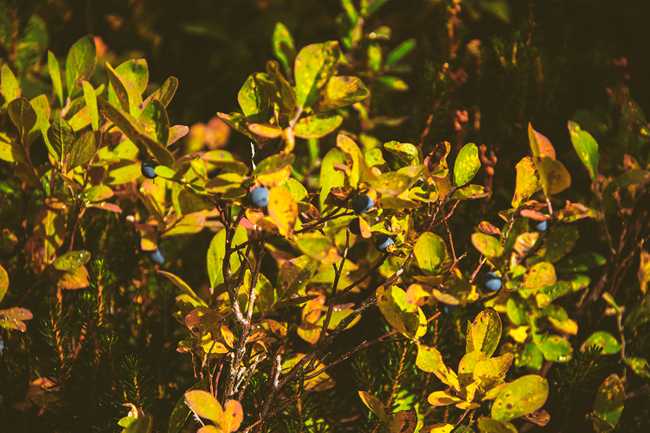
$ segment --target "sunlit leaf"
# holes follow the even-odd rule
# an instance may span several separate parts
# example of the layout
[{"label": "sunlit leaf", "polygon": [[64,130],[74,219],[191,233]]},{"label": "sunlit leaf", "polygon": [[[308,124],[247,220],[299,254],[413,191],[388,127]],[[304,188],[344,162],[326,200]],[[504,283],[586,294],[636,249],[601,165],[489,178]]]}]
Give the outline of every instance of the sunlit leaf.
[{"label": "sunlit leaf", "polygon": [[463,186],[471,181],[481,167],[478,148],[475,143],[467,143],[462,147],[457,156],[454,165],[453,173],[454,175],[454,184],[459,187]]},{"label": "sunlit leaf", "polygon": [[96,64],[96,51],[94,42],[91,36],[84,36],[73,44],[69,50],[66,59],[65,68],[66,86],[69,97],[74,95],[76,87],[81,81],[90,79],[94,71]]},{"label": "sunlit leaf", "polygon": [[525,375],[509,383],[502,388],[492,406],[491,413],[492,418],[498,421],[508,421],[536,411],[543,406],[547,399],[549,391],[548,381],[544,378],[538,375]]},{"label": "sunlit leaf", "polygon": [[419,267],[423,270],[429,272],[436,272],[447,256],[446,245],[443,239],[436,234],[429,232],[424,232],[419,237],[414,247],[414,254]]},{"label": "sunlit leaf", "polygon": [[599,148],[598,144],[591,134],[583,129],[575,122],[569,121],[568,125],[571,141],[576,152],[584,166],[586,167],[592,180],[596,179],[598,171],[599,155]]},{"label": "sunlit leaf", "polygon": [[499,315],[494,309],[485,309],[479,313],[471,324],[467,332],[466,343],[466,352],[479,351],[483,353],[489,357],[495,352],[501,337],[502,325]]},{"label": "sunlit leaf", "polygon": [[315,103],[319,95],[320,91],[327,83],[333,73],[340,54],[338,42],[334,41],[308,45],[300,50],[295,60],[294,71],[294,75],[296,83],[296,101],[299,108],[309,107]]}]

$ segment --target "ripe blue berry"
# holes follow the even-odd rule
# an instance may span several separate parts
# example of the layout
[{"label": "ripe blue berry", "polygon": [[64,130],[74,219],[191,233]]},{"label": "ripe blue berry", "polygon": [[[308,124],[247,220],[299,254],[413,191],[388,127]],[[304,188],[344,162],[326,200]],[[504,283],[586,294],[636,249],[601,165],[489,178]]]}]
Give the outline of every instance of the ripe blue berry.
[{"label": "ripe blue berry", "polygon": [[371,209],[374,205],[374,201],[368,195],[362,194],[364,195],[358,195],[352,198],[352,203],[351,201],[352,208],[354,212],[359,214],[364,213]]},{"label": "ripe blue berry", "polygon": [[260,208],[264,208],[268,206],[269,202],[269,190],[265,187],[257,187],[250,192],[249,195],[250,202],[256,207]]},{"label": "ripe blue berry", "polygon": [[502,281],[500,277],[499,277],[493,272],[489,272],[485,281],[484,286],[487,290],[493,291],[497,291],[501,289],[502,285]]},{"label": "ripe blue berry", "polygon": [[165,260],[165,258],[160,250],[161,249],[155,249],[157,250],[151,252],[150,255],[151,260],[155,263],[159,265],[160,265],[164,264]]},{"label": "ripe blue berry", "polygon": [[538,223],[537,223],[535,227],[537,231],[541,232],[545,232],[547,230],[548,226],[548,221],[545,220]]},{"label": "ripe blue berry", "polygon": [[394,240],[390,237],[382,234],[382,235],[378,236],[376,240],[376,244],[377,248],[381,251],[386,251],[390,246],[394,244]]},{"label": "ripe blue berry", "polygon": [[147,178],[152,179],[156,178],[155,167],[156,166],[152,163],[146,161],[141,163],[141,172],[143,176]]},{"label": "ripe blue berry", "polygon": [[348,224],[348,228],[351,233],[358,236],[361,232],[360,223],[359,218],[355,218]]}]

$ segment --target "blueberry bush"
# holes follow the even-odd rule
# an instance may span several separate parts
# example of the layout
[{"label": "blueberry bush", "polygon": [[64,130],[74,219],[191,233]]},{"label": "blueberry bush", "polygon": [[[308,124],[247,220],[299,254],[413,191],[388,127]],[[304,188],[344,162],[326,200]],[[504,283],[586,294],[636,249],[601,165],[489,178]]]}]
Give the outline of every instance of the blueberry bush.
[{"label": "blueberry bush", "polygon": [[[242,73],[232,102],[204,123],[174,103],[184,84],[174,76],[155,78],[146,58],[113,51],[101,37],[88,33],[58,52],[48,32],[47,10],[2,0],[0,4],[0,419],[9,432],[121,431],[125,433],[338,432],[440,433],[556,431],[644,431],[650,420],[650,254],[648,250],[650,126],[629,88],[625,59],[615,58],[611,68],[622,75],[603,86],[604,100],[575,110],[562,120],[562,132],[544,133],[544,123],[522,107],[535,85],[557,92],[552,61],[532,40],[539,7],[532,0],[526,13],[504,0],[408,2],[411,14],[438,14],[436,38],[402,38],[390,25],[393,0],[342,0],[326,7],[336,10],[336,36],[304,43],[280,20],[262,35],[270,60]],[[511,39],[471,34],[475,24],[512,29]],[[140,33],[156,41],[155,26],[142,18]],[[151,6],[146,2],[133,2],[137,19]],[[503,83],[515,90],[493,95]],[[205,35],[207,23],[191,30]]]}]

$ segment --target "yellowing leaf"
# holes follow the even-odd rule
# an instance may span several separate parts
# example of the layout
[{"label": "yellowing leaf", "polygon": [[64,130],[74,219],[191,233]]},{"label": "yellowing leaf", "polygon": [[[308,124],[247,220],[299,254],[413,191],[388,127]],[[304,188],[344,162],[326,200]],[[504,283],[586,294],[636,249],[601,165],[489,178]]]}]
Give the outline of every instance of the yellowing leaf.
[{"label": "yellowing leaf", "polygon": [[618,423],[623,412],[625,399],[625,383],[623,379],[616,374],[612,374],[603,381],[598,390],[594,404],[594,413],[593,422],[594,430],[598,433],[610,432],[614,430]]},{"label": "yellowing leaf", "polygon": [[549,388],[548,381],[540,375],[527,375],[519,378],[514,381],[509,383],[502,388],[492,406],[491,417],[498,421],[508,421],[533,412],[541,408],[547,400]]},{"label": "yellowing leaf", "polygon": [[534,158],[540,158],[547,157],[552,159],[556,159],[556,153],[554,148],[552,144],[548,138],[534,129],[533,128],[531,122],[528,125],[528,130],[529,142],[532,154]]},{"label": "yellowing leaf", "polygon": [[490,357],[496,350],[501,337],[502,325],[499,315],[494,309],[489,308],[482,311],[477,315],[467,331],[466,344],[466,352],[479,351]]},{"label": "yellowing leaf", "polygon": [[435,391],[428,395],[427,401],[434,407],[443,406],[447,406],[462,401],[461,399],[450,394],[444,391]]},{"label": "yellowing leaf", "polygon": [[552,285],[556,283],[557,279],[554,266],[549,262],[540,262],[533,266],[524,277],[524,287],[533,291],[538,290],[544,287]]},{"label": "yellowing leaf", "polygon": [[68,290],[74,290],[81,289],[85,288],[89,286],[89,275],[86,267],[82,265],[73,270],[64,273],[59,279],[57,283],[57,287]]},{"label": "yellowing leaf", "polygon": [[561,162],[548,157],[544,157],[537,163],[537,167],[543,189],[547,197],[561,192],[570,187],[571,183],[571,176],[567,169]]},{"label": "yellowing leaf", "polygon": [[386,423],[388,422],[388,418],[384,404],[375,396],[365,391],[358,391],[358,394],[365,406],[383,422]]},{"label": "yellowing leaf", "polygon": [[296,101],[299,108],[309,107],[315,103],[319,95],[320,91],[327,83],[334,71],[335,66],[339,58],[340,54],[338,42],[334,41],[308,45],[301,49],[296,57],[294,67],[294,75],[296,83]]},{"label": "yellowing leaf", "polygon": [[490,258],[494,258],[499,257],[504,253],[504,249],[498,239],[492,236],[483,233],[477,232],[471,235],[471,239],[472,243],[477,250],[486,257]]},{"label": "yellowing leaf", "polygon": [[191,390],[184,393],[185,402],[190,409],[197,415],[202,418],[208,419],[218,424],[222,419],[224,415],[222,406],[209,392],[201,390]]},{"label": "yellowing leaf", "polygon": [[321,263],[326,264],[336,263],[340,258],[336,248],[331,239],[320,233],[316,232],[296,236],[295,240],[298,247],[304,254]]},{"label": "yellowing leaf", "polygon": [[276,186],[270,190],[268,208],[269,216],[278,228],[281,235],[288,236],[292,234],[298,215],[298,207],[289,190],[283,186]]},{"label": "yellowing leaf", "polygon": [[218,423],[224,432],[227,433],[234,432],[238,430],[243,420],[243,409],[239,401],[235,400],[227,400],[224,404],[223,411],[223,416],[220,422]]},{"label": "yellowing leaf", "polygon": [[414,247],[414,254],[419,267],[423,270],[432,273],[439,269],[440,266],[447,257],[446,245],[443,239],[436,234],[429,232],[424,232],[419,237]]},{"label": "yellowing leaf", "polygon": [[456,373],[445,365],[443,358],[439,351],[434,347],[418,344],[418,350],[416,358],[416,367],[425,372],[432,373],[441,381],[459,391],[460,387]]},{"label": "yellowing leaf", "polygon": [[6,294],[8,290],[9,284],[9,276],[4,267],[0,264],[0,301],[1,303]]},{"label": "yellowing leaf", "polygon": [[511,205],[516,208],[525,200],[531,196],[541,188],[541,184],[532,157],[526,156],[519,161],[515,166],[516,172],[515,190]]}]

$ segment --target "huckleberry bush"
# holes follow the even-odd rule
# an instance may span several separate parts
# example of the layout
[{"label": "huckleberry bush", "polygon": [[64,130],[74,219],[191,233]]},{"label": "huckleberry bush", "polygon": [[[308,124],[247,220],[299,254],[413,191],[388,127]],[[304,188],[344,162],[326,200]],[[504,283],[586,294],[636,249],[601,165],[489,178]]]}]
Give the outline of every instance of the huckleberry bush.
[{"label": "huckleberry bush", "polygon": [[[567,121],[566,137],[576,154],[561,153],[535,124],[518,125],[523,140],[512,166],[497,163],[495,148],[462,140],[470,127],[467,113],[455,112],[456,139],[428,136],[433,117],[429,116],[419,140],[380,139],[407,115],[381,112],[394,93],[406,91],[414,40],[396,41],[387,26],[369,27],[386,0],[342,1],[341,38],[301,46],[284,23],[276,24],[270,41],[274,59],[246,77],[236,96],[237,111],[218,113],[215,122],[242,135],[244,146],[219,148],[191,145],[190,128],[170,120],[169,110],[180,82],[173,76],[154,84],[145,58],[117,60],[99,52],[99,39],[84,35],[64,53],[48,52],[46,24],[35,14],[24,25],[9,11],[0,35],[8,56],[2,60],[0,90],[0,213],[2,225],[0,288],[3,368],[13,376],[3,390],[2,411],[15,420],[28,414],[55,419],[56,431],[74,431],[81,423],[103,431],[148,432],[368,431],[373,432],[510,432],[557,428],[566,416],[561,401],[570,385],[597,378],[587,403],[571,401],[564,405],[588,405],[586,418],[597,433],[615,430],[631,399],[648,394],[648,344],[640,336],[650,318],[648,234],[648,124],[630,100],[612,90],[612,104],[635,112],[637,128],[608,132],[596,127],[586,111]],[[602,149],[595,137],[622,137],[635,143],[623,151]],[[447,9],[449,27],[459,26],[460,1],[452,1]],[[448,64],[440,70],[442,82],[453,77]],[[466,2],[469,9],[483,10],[486,2]],[[507,186],[495,192],[493,180]]]}]

